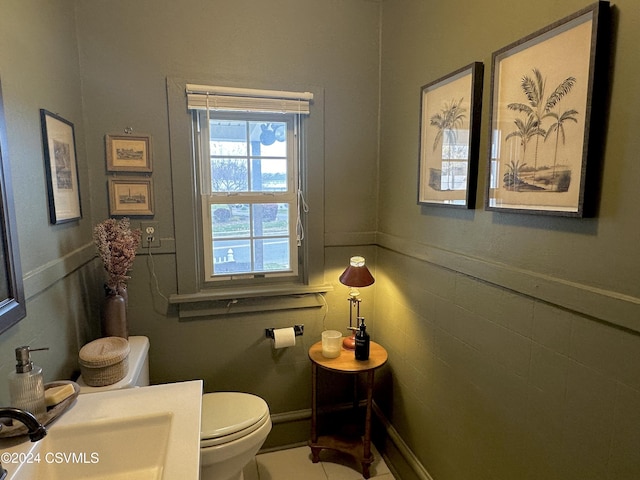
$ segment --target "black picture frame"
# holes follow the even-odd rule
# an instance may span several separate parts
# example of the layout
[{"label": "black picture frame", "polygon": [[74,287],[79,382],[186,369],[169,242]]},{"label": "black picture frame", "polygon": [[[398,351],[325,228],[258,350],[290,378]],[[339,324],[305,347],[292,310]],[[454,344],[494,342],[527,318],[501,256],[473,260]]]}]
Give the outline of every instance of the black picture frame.
[{"label": "black picture frame", "polygon": [[578,217],[592,214],[597,200],[596,177],[598,173],[596,162],[600,160],[601,133],[593,121],[602,115],[605,109],[609,15],[609,2],[599,1],[493,53],[492,57],[491,106],[485,208],[494,211]]},{"label": "black picture frame", "polygon": [[0,214],[0,246],[2,253],[2,257],[0,261],[0,333],[5,331],[26,316],[26,307],[20,258],[15,211],[8,154],[5,120],[1,86],[0,89]]},{"label": "black picture frame", "polygon": [[475,204],[479,151],[480,120],[481,114],[484,64],[480,62],[474,62],[421,87],[421,100],[418,180],[418,204],[462,208],[473,208]]},{"label": "black picture frame", "polygon": [[72,123],[59,116],[44,109],[40,109],[45,169],[47,178],[47,186],[49,209],[50,223],[57,224],[74,221],[82,217],[74,127]]}]

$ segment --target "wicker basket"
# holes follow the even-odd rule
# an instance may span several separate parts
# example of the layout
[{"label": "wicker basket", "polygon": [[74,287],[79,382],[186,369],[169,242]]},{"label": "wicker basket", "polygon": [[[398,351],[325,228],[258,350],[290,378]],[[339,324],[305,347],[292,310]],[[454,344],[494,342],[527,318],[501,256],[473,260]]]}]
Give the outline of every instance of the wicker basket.
[{"label": "wicker basket", "polygon": [[79,353],[79,362],[81,371],[84,381],[87,385],[97,387],[110,385],[119,381],[125,377],[128,372],[128,359],[130,348],[128,340],[120,337],[104,337],[93,341],[83,346]]}]

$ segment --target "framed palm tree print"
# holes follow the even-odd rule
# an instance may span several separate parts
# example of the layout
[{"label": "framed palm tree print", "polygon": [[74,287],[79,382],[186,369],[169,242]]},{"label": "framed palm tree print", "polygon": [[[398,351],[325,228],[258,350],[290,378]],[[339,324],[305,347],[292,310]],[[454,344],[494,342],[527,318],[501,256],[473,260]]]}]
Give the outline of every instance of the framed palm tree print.
[{"label": "framed palm tree print", "polygon": [[581,217],[593,212],[597,194],[597,170],[602,140],[592,122],[605,114],[605,91],[606,53],[609,3],[601,1],[573,14],[494,53],[492,57],[491,113],[487,187],[485,208],[491,210]]},{"label": "framed palm tree print", "polygon": [[418,204],[466,208],[473,208],[475,199],[478,156],[479,150],[479,131],[482,89],[483,63],[475,62],[435,81],[421,87],[420,144],[418,182]]}]

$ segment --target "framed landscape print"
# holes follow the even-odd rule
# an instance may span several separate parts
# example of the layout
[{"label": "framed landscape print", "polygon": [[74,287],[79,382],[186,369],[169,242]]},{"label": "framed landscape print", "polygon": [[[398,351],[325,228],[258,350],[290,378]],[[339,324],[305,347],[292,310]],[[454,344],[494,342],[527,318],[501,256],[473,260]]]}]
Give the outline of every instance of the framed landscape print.
[{"label": "framed landscape print", "polygon": [[418,204],[468,208],[473,208],[475,199],[479,141],[479,131],[481,108],[483,63],[475,62],[431,83],[423,86],[421,92],[420,138],[418,180]]},{"label": "framed landscape print", "polygon": [[116,172],[120,171],[129,172],[152,172],[151,137],[148,135],[113,135],[109,134],[105,136],[107,163],[107,171]]},{"label": "framed landscape print", "polygon": [[488,210],[507,211],[580,217],[585,215],[585,203],[591,203],[596,195],[591,184],[597,169],[588,167],[597,160],[599,143],[593,123],[603,121],[598,117],[604,110],[605,51],[608,28],[608,2],[598,2],[494,53],[492,57],[491,113],[486,206]]},{"label": "framed landscape print", "polygon": [[41,108],[40,112],[45,169],[47,180],[47,185],[50,223],[57,224],[72,221],[81,218],[81,209],[77,161],[75,143],[74,127],[72,123],[57,115]]},{"label": "framed landscape print", "polygon": [[153,215],[153,199],[152,180],[149,178],[113,178],[108,181],[110,212],[111,216],[144,216]]}]

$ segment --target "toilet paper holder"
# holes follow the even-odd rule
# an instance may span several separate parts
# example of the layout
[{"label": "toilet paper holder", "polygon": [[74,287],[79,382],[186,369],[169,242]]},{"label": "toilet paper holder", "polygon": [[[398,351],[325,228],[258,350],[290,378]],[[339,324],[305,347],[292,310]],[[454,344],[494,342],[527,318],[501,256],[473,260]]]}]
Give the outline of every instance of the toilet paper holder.
[{"label": "toilet paper holder", "polygon": [[[302,324],[293,325],[295,336],[302,336],[304,331],[304,325]],[[265,331],[265,336],[268,338],[274,339],[274,332],[275,328],[266,328]]]}]

